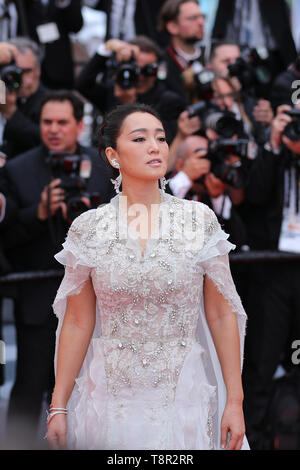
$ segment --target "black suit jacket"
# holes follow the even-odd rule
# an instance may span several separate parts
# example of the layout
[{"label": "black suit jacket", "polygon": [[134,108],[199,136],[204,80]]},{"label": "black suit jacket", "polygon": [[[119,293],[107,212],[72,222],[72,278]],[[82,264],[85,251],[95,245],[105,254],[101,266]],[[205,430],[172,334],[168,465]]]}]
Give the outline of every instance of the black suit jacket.
[{"label": "black suit jacket", "polygon": [[[268,25],[276,43],[283,68],[286,68],[295,58],[297,54],[291,31],[287,5],[285,0],[259,0],[259,5],[263,23]],[[234,15],[235,4],[235,0],[220,0],[217,12],[214,26],[212,34],[212,38],[218,40],[223,40],[225,37],[228,23],[231,22]]]},{"label": "black suit jacket", "polygon": [[[35,270],[61,269],[60,265],[54,258],[54,254],[62,249],[61,245],[64,241],[69,225],[62,217],[60,212],[50,219],[55,229],[56,240],[52,239],[49,223],[49,220],[41,221],[37,218],[37,209],[42,190],[50,181],[50,175],[49,168],[46,162],[47,151],[42,145],[10,161],[6,166],[6,177],[8,182],[14,189],[17,196],[19,211],[18,219],[24,230],[23,237],[19,240],[19,244],[9,251],[8,256],[16,271],[21,272]],[[56,323],[51,306],[61,281],[60,277],[40,280],[26,281],[18,283],[19,297],[18,307],[16,311],[18,321],[27,324],[39,324]],[[100,192],[100,203],[108,203],[113,195],[113,189],[109,177],[108,170],[95,149],[85,149],[84,152],[90,155],[93,167],[91,177],[88,182],[87,192]]]},{"label": "black suit jacket", "polygon": [[249,174],[246,190],[246,202],[244,206],[244,217],[247,228],[250,248],[257,250],[277,250],[282,221],[284,198],[284,171],[288,164],[289,156],[289,152],[285,147],[279,155],[275,155],[263,148],[253,162]]},{"label": "black suit jacket", "polygon": [[44,47],[44,59],[42,63],[42,82],[48,87],[52,89],[63,88],[72,88],[74,78],[72,52],[71,42],[69,37],[69,33],[75,33],[79,31],[83,24],[83,19],[81,11],[81,0],[72,0],[69,6],[65,8],[58,8],[55,4],[55,0],[49,0],[48,5],[44,6],[40,0],[26,0],[26,4],[24,9],[26,13],[26,19],[23,29],[26,28],[30,37],[37,42],[39,42],[36,27],[41,24],[53,22],[57,25],[60,36],[56,41],[50,43],[46,43]]},{"label": "black suit jacket", "polygon": [[182,99],[188,104],[188,96],[184,86],[184,82],[182,76],[182,71],[178,65],[171,56],[169,52],[169,45],[165,51],[164,58],[166,65],[167,71],[167,75],[165,81],[166,87],[181,96]]},{"label": "black suit jacket", "polygon": [[3,136],[4,141],[3,150],[10,159],[25,152],[40,144],[40,128],[39,124],[40,118],[40,106],[42,100],[48,91],[47,88],[40,84],[36,92],[27,99],[26,101],[19,99],[17,105],[17,109],[13,116],[6,123]]},{"label": "black suit jacket", "polygon": [[[165,0],[136,0],[136,6],[134,19],[136,35],[146,35],[158,43],[162,47],[169,43],[169,38],[167,34],[157,30],[158,18],[160,10]],[[99,1],[95,8],[105,12],[107,15],[107,23],[106,40],[111,39],[110,24],[110,19],[112,3],[112,0],[99,0]]]}]

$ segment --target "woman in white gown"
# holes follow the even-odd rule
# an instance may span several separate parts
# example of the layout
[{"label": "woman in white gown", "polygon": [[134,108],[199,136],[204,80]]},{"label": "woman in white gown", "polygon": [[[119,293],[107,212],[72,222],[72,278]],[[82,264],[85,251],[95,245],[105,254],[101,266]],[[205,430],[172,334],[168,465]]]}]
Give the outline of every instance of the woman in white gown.
[{"label": "woman in white gown", "polygon": [[[223,232],[213,212],[202,203],[178,199],[164,192],[164,175],[167,167],[168,149],[162,124],[154,111],[147,106],[134,104],[118,107],[108,115],[101,129],[101,145],[110,164],[121,171],[114,183],[118,194],[108,204],[84,213],[73,222],[61,252],[55,256],[65,267],[65,274],[54,302],[54,311],[59,320],[57,332],[56,379],[48,421],[47,439],[52,448],[84,449],[234,449],[247,449],[242,408],[243,397],[241,373],[246,316],[232,280],[227,253],[235,246],[227,241],[228,235]],[[118,189],[122,178],[122,194]]]}]

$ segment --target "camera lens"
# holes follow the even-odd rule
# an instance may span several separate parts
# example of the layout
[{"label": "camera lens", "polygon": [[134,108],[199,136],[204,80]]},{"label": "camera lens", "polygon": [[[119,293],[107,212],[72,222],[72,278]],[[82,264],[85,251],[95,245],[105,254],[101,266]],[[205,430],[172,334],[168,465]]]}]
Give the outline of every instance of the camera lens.
[{"label": "camera lens", "polygon": [[8,65],[1,68],[0,71],[1,78],[4,83],[5,83],[6,87],[9,91],[16,91],[21,87],[22,81],[22,73],[23,73],[22,69],[12,64],[13,65]]},{"label": "camera lens", "polygon": [[132,64],[126,63],[128,64],[123,64],[119,66],[119,69],[116,76],[116,83],[122,88],[126,90],[135,87],[138,81],[138,75],[136,67]]},{"label": "camera lens", "polygon": [[224,113],[217,112],[209,115],[206,120],[205,127],[213,130],[220,136],[224,138],[230,138],[235,135],[239,134],[241,123],[233,117]]},{"label": "camera lens", "polygon": [[287,125],[283,134],[291,140],[296,142],[300,140],[300,120],[294,120]]}]

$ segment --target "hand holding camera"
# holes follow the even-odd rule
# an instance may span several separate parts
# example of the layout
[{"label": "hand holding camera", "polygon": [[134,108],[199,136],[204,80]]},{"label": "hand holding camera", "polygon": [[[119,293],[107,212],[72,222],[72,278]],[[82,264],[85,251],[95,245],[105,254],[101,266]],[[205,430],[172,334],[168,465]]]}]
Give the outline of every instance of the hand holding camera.
[{"label": "hand holding camera", "polygon": [[[292,110],[291,106],[287,105],[282,105],[278,107],[276,116],[272,122],[272,128],[270,140],[271,146],[274,151],[278,151],[282,142],[289,146],[289,138],[283,135],[286,130],[288,125],[292,123],[292,116],[289,114]],[[299,136],[300,139],[300,133]]]},{"label": "hand holding camera", "polygon": [[18,53],[17,48],[11,44],[5,43],[0,43],[0,76],[1,80],[5,83],[6,90],[10,92],[17,92],[21,86],[22,82],[22,76],[25,70],[24,70],[16,65],[16,57]]},{"label": "hand holding camera", "polygon": [[105,43],[105,47],[107,51],[115,52],[117,61],[120,62],[130,61],[132,57],[132,54],[135,58],[139,51],[139,47],[135,45],[132,45],[121,40],[117,39],[110,39]]},{"label": "hand holding camera", "polygon": [[0,65],[7,64],[9,64],[14,58],[17,53],[17,49],[15,46],[5,42],[0,42]]},{"label": "hand holding camera", "polygon": [[5,119],[8,120],[12,117],[15,112],[17,108],[17,93],[22,83],[22,78],[23,70],[15,64],[15,58],[18,52],[16,47],[10,44],[4,42],[0,44],[0,78],[4,83],[6,92],[5,97],[5,103],[0,104],[0,112]]},{"label": "hand holding camera", "polygon": [[50,217],[54,216],[58,209],[62,209],[63,216],[66,220],[67,216],[67,209],[65,201],[65,191],[60,187],[61,181],[60,179],[55,179],[48,185],[44,188],[41,194],[40,202],[38,206],[38,211],[37,215],[40,220],[45,220]]}]

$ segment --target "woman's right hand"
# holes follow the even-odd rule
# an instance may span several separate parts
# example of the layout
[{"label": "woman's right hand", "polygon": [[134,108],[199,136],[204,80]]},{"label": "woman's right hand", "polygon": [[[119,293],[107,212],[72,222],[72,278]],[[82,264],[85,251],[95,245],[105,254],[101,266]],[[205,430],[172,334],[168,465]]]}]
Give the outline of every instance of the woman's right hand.
[{"label": "woman's right hand", "polygon": [[49,444],[52,450],[66,450],[67,448],[66,444],[67,424],[67,419],[66,415],[62,414],[57,414],[51,418],[47,426],[47,432],[46,437]]}]

